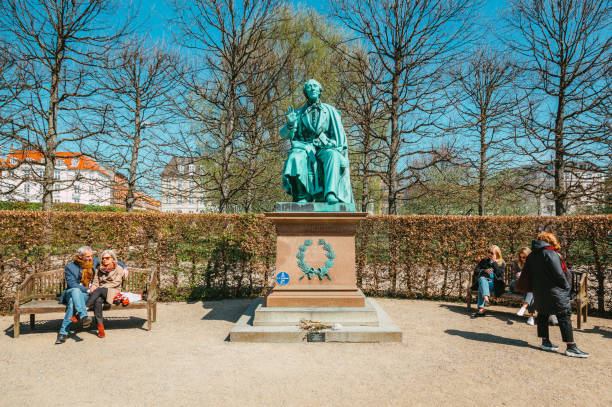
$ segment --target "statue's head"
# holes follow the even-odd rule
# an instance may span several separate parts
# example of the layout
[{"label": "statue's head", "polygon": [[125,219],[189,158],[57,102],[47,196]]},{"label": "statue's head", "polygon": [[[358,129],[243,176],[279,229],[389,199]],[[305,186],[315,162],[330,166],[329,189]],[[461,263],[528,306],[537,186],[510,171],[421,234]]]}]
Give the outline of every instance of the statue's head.
[{"label": "statue's head", "polygon": [[303,92],[306,98],[310,101],[314,101],[318,100],[320,96],[323,89],[320,83],[314,79],[310,79],[305,82],[303,89]]}]

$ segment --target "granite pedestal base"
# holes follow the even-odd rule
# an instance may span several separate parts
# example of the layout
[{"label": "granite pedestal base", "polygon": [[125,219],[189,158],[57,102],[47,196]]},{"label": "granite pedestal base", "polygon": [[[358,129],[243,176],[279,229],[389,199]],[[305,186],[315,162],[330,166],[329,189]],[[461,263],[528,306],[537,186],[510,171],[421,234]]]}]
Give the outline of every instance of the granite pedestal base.
[{"label": "granite pedestal base", "polygon": [[[276,226],[277,235],[276,246],[276,272],[285,276],[284,284],[276,284],[263,304],[267,307],[364,307],[366,298],[356,285],[355,258],[355,230],[358,222],[366,218],[367,213],[349,212],[314,212],[283,212],[265,213],[266,218]],[[325,267],[328,273],[324,276],[305,272],[309,269],[318,271]]]},{"label": "granite pedestal base", "polygon": [[230,332],[230,342],[256,342],[295,343],[306,342],[308,332],[300,329],[298,325],[300,319],[308,319],[331,325],[339,323],[343,326],[339,329],[322,329],[324,342],[402,342],[402,332],[375,300],[366,298],[364,307],[312,307],[294,308],[276,307],[272,308],[262,307],[262,299],[257,299],[248,307]]}]

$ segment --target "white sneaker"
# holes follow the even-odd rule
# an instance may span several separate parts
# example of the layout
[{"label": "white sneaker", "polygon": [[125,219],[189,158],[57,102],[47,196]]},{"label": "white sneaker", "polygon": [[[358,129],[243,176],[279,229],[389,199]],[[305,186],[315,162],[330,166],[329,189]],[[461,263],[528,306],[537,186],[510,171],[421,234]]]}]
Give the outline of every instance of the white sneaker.
[{"label": "white sneaker", "polygon": [[530,316],[527,321],[527,324],[531,326],[534,326],[535,324],[534,317]]},{"label": "white sneaker", "polygon": [[517,313],[518,316],[523,316],[526,310],[526,307],[521,307]]}]

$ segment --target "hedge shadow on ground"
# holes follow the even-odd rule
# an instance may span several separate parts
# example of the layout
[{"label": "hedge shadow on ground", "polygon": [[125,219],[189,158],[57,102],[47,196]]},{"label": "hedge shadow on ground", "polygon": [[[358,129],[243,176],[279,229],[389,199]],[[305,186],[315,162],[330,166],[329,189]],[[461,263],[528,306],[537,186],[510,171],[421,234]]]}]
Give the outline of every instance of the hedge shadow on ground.
[{"label": "hedge shadow on ground", "polygon": [[204,320],[225,321],[232,323],[236,323],[243,313],[246,308],[251,304],[251,302],[256,300],[256,298],[252,298],[250,299],[212,301],[202,301],[202,307],[206,310],[210,310],[200,319]]},{"label": "hedge shadow on ground", "polygon": [[[147,330],[144,326],[147,320],[139,317],[130,316],[128,317],[105,317],[104,322],[105,330],[109,331],[123,329],[129,329],[136,328],[142,330]],[[20,324],[20,335],[26,335],[35,334],[39,332],[58,332],[63,319],[50,319],[48,320],[39,320],[35,322],[35,329],[31,330],[29,321],[22,321]],[[94,320],[89,330],[83,330],[79,325],[76,329],[72,328],[74,324],[71,325],[70,332],[71,335],[77,334],[85,334],[87,333],[96,334],[96,325]],[[5,335],[14,338],[14,325],[11,325],[4,330]]]},{"label": "hedge shadow on ground", "polygon": [[476,341],[508,345],[512,346],[530,348],[534,349],[539,350],[539,348],[528,343],[527,341],[499,336],[494,334],[477,332],[457,330],[453,329],[448,329],[443,332],[449,335],[459,336],[465,339]]},{"label": "hedge shadow on ground", "polygon": [[612,329],[607,327],[595,326],[592,328],[579,330],[578,332],[584,333],[595,334],[599,334],[603,336],[601,337],[608,339],[612,339]]},{"label": "hedge shadow on ground", "polygon": [[[518,309],[518,307],[515,308],[507,307],[507,311],[505,310],[496,310],[486,309],[486,314],[484,318],[488,318],[492,317],[504,322],[508,325],[512,325],[516,323],[526,323],[526,317],[520,317],[515,314]],[[456,313],[468,316],[472,318],[474,313],[478,310],[475,306],[468,312],[467,307],[463,305],[440,304],[440,306],[449,310]]]}]

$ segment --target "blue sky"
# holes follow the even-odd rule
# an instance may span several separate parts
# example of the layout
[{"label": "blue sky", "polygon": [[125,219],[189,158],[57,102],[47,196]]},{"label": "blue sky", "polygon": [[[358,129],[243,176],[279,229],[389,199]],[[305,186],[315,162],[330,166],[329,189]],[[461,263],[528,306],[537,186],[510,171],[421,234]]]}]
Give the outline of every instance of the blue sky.
[{"label": "blue sky", "polygon": [[[173,15],[169,0],[141,0],[140,12],[138,16],[141,23],[141,27],[143,31],[149,33],[153,39],[172,42],[171,27],[166,20]],[[509,0],[484,0],[484,6],[482,10],[484,20],[488,20],[494,25],[493,21],[497,19],[502,11],[508,4]],[[288,2],[296,6],[312,7],[318,12],[323,15],[327,15],[329,11],[329,0],[294,0]]]}]

